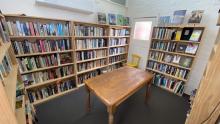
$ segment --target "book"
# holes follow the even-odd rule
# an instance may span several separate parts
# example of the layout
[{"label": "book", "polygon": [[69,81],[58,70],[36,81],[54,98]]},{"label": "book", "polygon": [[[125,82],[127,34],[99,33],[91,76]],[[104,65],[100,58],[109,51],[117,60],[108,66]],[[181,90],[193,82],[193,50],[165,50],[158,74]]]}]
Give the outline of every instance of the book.
[{"label": "book", "polygon": [[111,25],[116,25],[116,15],[114,14],[109,13],[108,16],[110,26]]},{"label": "book", "polygon": [[180,40],[182,35],[182,30],[177,30],[175,37],[175,40]]},{"label": "book", "polygon": [[130,35],[130,33],[128,29],[115,29],[111,28],[110,31],[110,36],[125,36]]},{"label": "book", "polygon": [[106,32],[106,30],[102,27],[88,26],[80,25],[76,24],[78,25],[75,25],[74,32],[76,36],[105,36]]},{"label": "book", "polygon": [[123,25],[124,23],[124,19],[123,15],[117,14],[117,25]]},{"label": "book", "polygon": [[107,59],[101,59],[99,60],[91,61],[78,64],[77,71],[78,69],[78,72],[84,71],[90,69],[94,68],[99,67],[105,66],[107,63]]},{"label": "book", "polygon": [[[117,55],[119,56],[114,56],[109,58],[109,63],[112,63],[120,61],[125,60],[126,60],[126,55]],[[124,62],[125,62],[126,61],[124,61]]]},{"label": "book", "polygon": [[159,18],[158,25],[159,26],[165,26],[169,24],[170,22],[170,16],[162,16]]},{"label": "book", "polygon": [[98,12],[98,23],[101,24],[106,24],[106,14],[101,12]]},{"label": "book", "polygon": [[121,54],[126,52],[126,48],[124,47],[117,47],[115,48],[110,48],[109,51],[109,55],[114,55]]},{"label": "book", "polygon": [[173,17],[172,24],[182,24],[184,20],[186,12],[186,10],[178,10],[174,11]]},{"label": "book", "polygon": [[168,54],[166,54],[163,61],[167,63],[170,63],[172,60],[173,56]]},{"label": "book", "polygon": [[127,45],[127,39],[125,38],[111,38],[109,42],[109,46],[113,46],[122,45]]},{"label": "book", "polygon": [[200,23],[204,12],[204,10],[195,10],[191,12],[191,15],[188,21],[188,23]]},{"label": "book", "polygon": [[194,54],[195,54],[198,48],[198,44],[188,44],[185,50],[185,53]]},{"label": "book", "polygon": [[81,39],[83,40],[79,39],[81,40],[76,40],[76,48],[77,50],[84,49],[90,49],[103,47],[107,47],[107,40],[106,39],[102,39],[98,38],[100,39]]},{"label": "book", "polygon": [[181,43],[177,45],[177,47],[176,51],[179,52],[183,52],[184,53],[187,47],[187,44]]},{"label": "book", "polygon": [[124,17],[123,20],[123,25],[125,26],[129,26],[130,24],[130,18],[128,17]]},{"label": "book", "polygon": [[188,67],[187,68],[191,67],[192,62],[192,58],[188,57],[181,57],[180,62],[179,64],[184,67]]},{"label": "book", "polygon": [[202,32],[202,30],[200,30],[194,29],[191,36],[189,40],[192,41],[198,42],[201,36]]},{"label": "book", "polygon": [[182,57],[178,55],[174,55],[172,63],[179,64],[181,58]]},{"label": "book", "polygon": [[180,40],[189,40],[191,38],[194,31],[194,28],[183,28],[182,33]]}]

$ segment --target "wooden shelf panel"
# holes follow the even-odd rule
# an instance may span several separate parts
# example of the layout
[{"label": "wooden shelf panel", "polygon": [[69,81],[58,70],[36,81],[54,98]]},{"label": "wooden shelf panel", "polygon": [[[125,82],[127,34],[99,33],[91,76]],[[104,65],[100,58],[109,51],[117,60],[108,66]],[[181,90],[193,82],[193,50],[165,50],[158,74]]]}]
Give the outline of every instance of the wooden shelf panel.
[{"label": "wooden shelf panel", "polygon": [[79,63],[77,64],[82,63],[92,61],[103,59],[108,58],[107,56],[103,57],[102,57],[90,59],[78,61],[75,63]]},{"label": "wooden shelf panel", "polygon": [[186,82],[188,80],[174,76],[160,71],[152,69],[147,67],[146,69],[154,72],[159,73],[172,78]]},{"label": "wooden shelf panel", "polygon": [[71,75],[66,76],[54,79],[48,80],[44,82],[41,82],[27,86],[26,87],[27,90],[35,88],[46,85],[57,82],[58,81],[70,78],[75,76],[75,74],[71,74]]},{"label": "wooden shelf panel", "polygon": [[35,105],[38,105],[53,99],[59,97],[60,97],[64,95],[68,95],[66,94],[70,93],[78,89],[76,88],[72,88],[74,89],[70,89],[59,93],[55,94],[43,99],[39,100],[36,101],[31,104]]},{"label": "wooden shelf panel", "polygon": [[164,62],[165,61],[160,61],[152,59],[148,59],[151,61],[152,61],[164,64],[176,67],[188,70],[191,70],[191,68],[187,68],[176,64]]},{"label": "wooden shelf panel", "polygon": [[119,45],[109,46],[109,48],[120,47],[124,47],[129,45],[127,44],[123,45]]},{"label": "wooden shelf panel", "polygon": [[16,119],[17,117],[18,124],[26,124],[26,116],[25,103],[25,97],[23,94],[23,103],[21,108],[16,109],[16,114],[15,112],[16,115]]},{"label": "wooden shelf panel", "polygon": [[11,43],[3,43],[0,47],[0,61],[1,63],[6,53],[9,49],[11,45]]},{"label": "wooden shelf panel", "polygon": [[67,63],[65,64],[58,65],[54,66],[51,66],[43,68],[40,68],[28,71],[22,72],[21,71],[21,75],[22,75],[35,72],[46,70],[60,67],[71,65],[75,64],[73,63]]},{"label": "wooden shelf panel", "polygon": [[26,38],[71,38],[71,36],[10,36],[11,39],[14,39],[23,38],[21,39]]},{"label": "wooden shelf panel", "polygon": [[173,42],[177,42],[178,44],[178,42],[187,43],[200,44],[200,42],[193,41],[187,40],[174,40],[162,39],[152,38],[152,40],[163,41],[169,42],[169,41]]},{"label": "wooden shelf panel", "polygon": [[110,55],[108,56],[111,57],[121,55],[127,54],[127,52],[118,54]]},{"label": "wooden shelf panel", "polygon": [[113,65],[116,64],[127,61],[126,59],[123,60],[111,63],[107,64],[109,65]]},{"label": "wooden shelf panel", "polygon": [[33,56],[45,55],[50,54],[63,53],[74,52],[74,50],[65,50],[61,51],[56,51],[48,52],[36,53],[24,54],[20,55],[16,55],[15,54],[16,58],[22,57]]},{"label": "wooden shelf panel", "polygon": [[88,72],[93,71],[97,69],[103,68],[109,66],[107,65],[103,65],[105,66],[94,67],[96,68],[88,69],[83,71],[77,72],[77,75],[82,74]]},{"label": "wooden shelf panel", "polygon": [[154,51],[166,53],[178,55],[190,57],[194,58],[195,57],[197,56],[193,55],[183,53],[171,52],[163,50],[153,49],[152,48],[149,50]]},{"label": "wooden shelf panel", "polygon": [[82,51],[95,50],[104,49],[108,49],[108,47],[100,47],[96,48],[92,48],[82,49],[77,49],[74,51]]},{"label": "wooden shelf panel", "polygon": [[13,65],[12,69],[13,67],[13,69],[9,74],[4,80],[5,84],[5,90],[9,100],[9,102],[12,107],[13,111],[15,111],[16,97],[16,89],[17,81],[18,69],[18,65]]}]

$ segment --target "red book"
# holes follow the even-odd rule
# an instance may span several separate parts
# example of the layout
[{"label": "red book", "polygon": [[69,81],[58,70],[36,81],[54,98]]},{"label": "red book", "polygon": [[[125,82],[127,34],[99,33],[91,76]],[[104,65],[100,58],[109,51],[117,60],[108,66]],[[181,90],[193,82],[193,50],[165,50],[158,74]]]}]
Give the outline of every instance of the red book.
[{"label": "red book", "polygon": [[41,39],[40,41],[40,45],[42,52],[46,52],[44,47],[44,43]]},{"label": "red book", "polygon": [[36,36],[35,35],[33,24],[32,22],[29,22],[29,28],[32,36]]}]

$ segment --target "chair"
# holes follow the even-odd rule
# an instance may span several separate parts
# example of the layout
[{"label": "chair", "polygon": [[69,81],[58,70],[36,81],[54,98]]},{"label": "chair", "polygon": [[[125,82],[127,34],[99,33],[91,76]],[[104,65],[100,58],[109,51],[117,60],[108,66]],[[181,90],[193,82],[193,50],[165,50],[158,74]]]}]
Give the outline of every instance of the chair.
[{"label": "chair", "polygon": [[138,68],[141,57],[140,56],[136,54],[132,54],[132,61],[126,64],[131,67]]}]

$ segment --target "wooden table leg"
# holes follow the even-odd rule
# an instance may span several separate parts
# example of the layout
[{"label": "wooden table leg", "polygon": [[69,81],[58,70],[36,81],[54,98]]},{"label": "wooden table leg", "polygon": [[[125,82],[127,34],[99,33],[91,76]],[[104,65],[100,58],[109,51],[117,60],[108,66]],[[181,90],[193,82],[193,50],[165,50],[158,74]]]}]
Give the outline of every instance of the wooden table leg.
[{"label": "wooden table leg", "polygon": [[108,123],[109,124],[114,124],[114,116],[115,108],[112,106],[110,106],[106,109],[108,109],[108,113],[109,115],[108,120],[109,118]]},{"label": "wooden table leg", "polygon": [[150,95],[150,91],[151,83],[148,82],[146,86],[146,91],[145,98],[145,102],[146,104],[148,100]]},{"label": "wooden table leg", "polygon": [[88,94],[87,95],[87,103],[86,101],[87,105],[87,112],[90,112],[91,110],[90,96],[91,93],[90,92],[89,88],[86,87],[86,90]]}]

